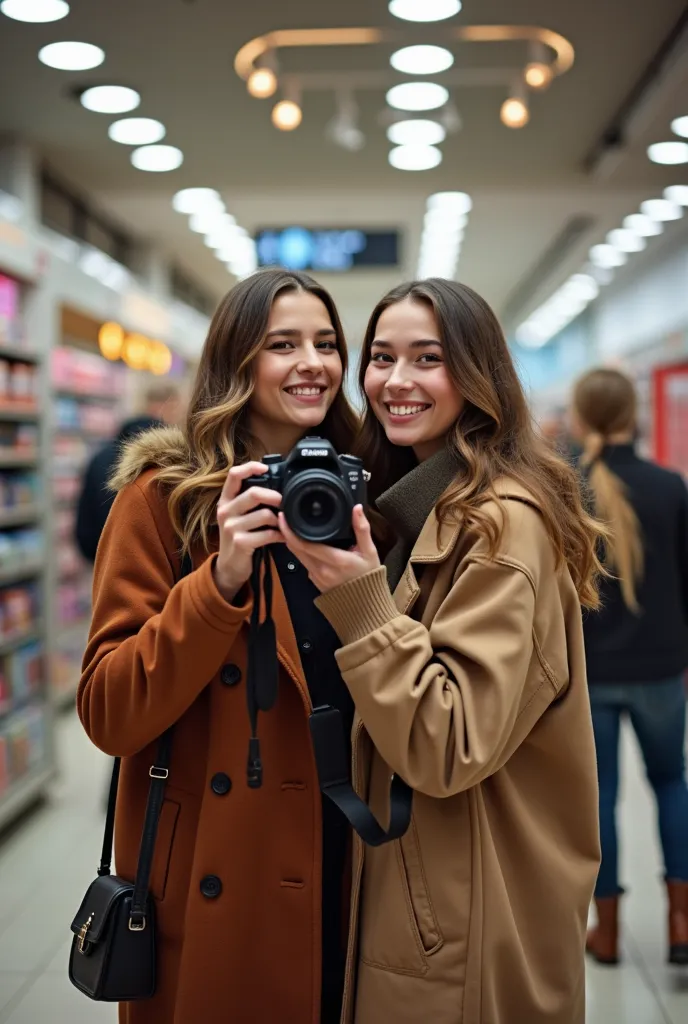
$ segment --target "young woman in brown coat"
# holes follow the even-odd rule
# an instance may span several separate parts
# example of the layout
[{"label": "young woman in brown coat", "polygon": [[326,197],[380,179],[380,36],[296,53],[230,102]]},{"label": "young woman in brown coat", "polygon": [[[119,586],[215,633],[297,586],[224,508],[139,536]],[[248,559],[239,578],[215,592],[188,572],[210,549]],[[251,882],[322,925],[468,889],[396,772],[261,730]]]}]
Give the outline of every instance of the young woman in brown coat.
[{"label": "young woman in brown coat", "polygon": [[343,641],[337,659],[358,711],[353,740],[355,784],[377,814],[383,814],[391,773],[397,773],[415,790],[412,827],[400,841],[371,850],[356,842],[344,1021],[359,1024],[517,1024],[582,1024],[585,1016],[584,955],[586,921],[599,861],[595,757],[585,667],[580,604],[595,608],[598,526],[583,510],[575,474],[535,435],[523,392],[499,325],[485,301],[463,285],[435,279],[400,287],[384,298],[372,315],[364,342],[360,379],[367,399],[361,454],[372,472],[378,509],[398,539],[381,567],[362,508],[353,511],[358,546],[349,552],[302,543],[279,521],[287,542],[323,593],[318,603]]},{"label": "young woman in brown coat", "polygon": [[[356,421],[341,391],[347,351],[339,318],[330,295],[306,275],[268,269],[238,284],[218,306],[204,347],[185,432],[163,429],[143,435],[125,450],[115,482],[119,492],[103,533],[95,566],[93,621],[78,694],[78,712],[89,736],[103,751],[123,758],[116,822],[116,870],[122,877],[133,879],[157,739],[174,725],[172,753],[152,872],[158,951],[158,986],[152,1001],[120,1005],[120,1021],[129,1024],[171,1024],[284,1021],[293,1024],[337,1024],[340,1018],[348,909],[345,891],[348,827],[334,805],[322,806],[308,724],[311,682],[328,686],[327,699],[351,722],[354,707],[334,661],[337,637],[312,602],[318,591],[282,543],[275,548],[273,612],[277,634],[280,689],[275,707],[259,717],[264,779],[261,789],[248,788],[247,642],[251,602],[247,587],[254,550],[281,540],[275,512],[282,495],[258,486],[240,494],[242,480],[267,468],[255,460],[267,453],[287,454],[301,437],[312,432],[330,439],[339,452],[350,452]],[[194,571],[180,580],[181,550],[191,553]]]}]

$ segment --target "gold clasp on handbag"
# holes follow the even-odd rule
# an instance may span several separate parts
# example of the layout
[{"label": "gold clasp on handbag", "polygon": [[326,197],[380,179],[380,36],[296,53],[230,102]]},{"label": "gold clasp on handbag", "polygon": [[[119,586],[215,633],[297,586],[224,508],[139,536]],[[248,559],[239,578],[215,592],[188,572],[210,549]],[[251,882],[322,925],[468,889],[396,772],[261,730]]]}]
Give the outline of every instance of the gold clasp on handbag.
[{"label": "gold clasp on handbag", "polygon": [[84,954],[85,939],[93,918],[93,914],[91,914],[86,922],[82,926],[79,932],[77,947],[80,953]]}]

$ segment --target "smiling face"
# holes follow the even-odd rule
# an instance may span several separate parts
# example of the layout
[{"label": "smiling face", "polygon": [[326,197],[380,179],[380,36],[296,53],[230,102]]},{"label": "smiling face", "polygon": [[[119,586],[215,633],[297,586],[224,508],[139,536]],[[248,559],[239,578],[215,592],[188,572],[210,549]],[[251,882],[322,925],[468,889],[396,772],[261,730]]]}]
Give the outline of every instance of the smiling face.
[{"label": "smiling face", "polygon": [[315,295],[302,291],[287,291],[278,295],[272,305],[263,347],[255,359],[255,384],[249,403],[249,425],[251,432],[261,443],[267,453],[287,454],[298,440],[321,425],[341,386],[342,380],[342,364],[336,332],[324,303]]},{"label": "smiling face", "polygon": [[432,309],[428,304],[407,298],[388,307],[378,320],[365,375],[364,388],[372,409],[391,443],[403,447],[412,447],[417,458],[422,461],[441,449],[449,432],[463,409],[464,399],[451,380],[445,361],[438,325]]}]

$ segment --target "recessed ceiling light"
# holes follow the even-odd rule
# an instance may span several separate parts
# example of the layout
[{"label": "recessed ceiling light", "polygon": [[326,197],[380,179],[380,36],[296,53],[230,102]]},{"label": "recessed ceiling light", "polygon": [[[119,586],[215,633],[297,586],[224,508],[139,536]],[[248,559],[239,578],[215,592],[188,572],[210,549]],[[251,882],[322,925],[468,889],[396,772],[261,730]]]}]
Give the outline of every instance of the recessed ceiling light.
[{"label": "recessed ceiling light", "polygon": [[682,208],[677,204],[666,199],[651,199],[641,203],[640,211],[647,216],[656,221],[666,222],[681,219],[683,212]]},{"label": "recessed ceiling light", "polygon": [[448,89],[438,84],[430,82],[413,82],[396,85],[387,92],[387,102],[392,108],[411,111],[417,111],[435,109],[445,105],[449,97]]},{"label": "recessed ceiling light", "polygon": [[206,209],[201,209],[191,214],[189,221],[189,228],[194,232],[205,235],[213,233],[223,225],[224,207],[210,207]]},{"label": "recessed ceiling light", "polygon": [[390,151],[388,158],[390,163],[394,168],[409,171],[419,171],[431,169],[439,165],[442,159],[442,152],[434,146],[398,146]]},{"label": "recessed ceiling light", "polygon": [[155,119],[134,117],[121,119],[112,123],[108,129],[108,136],[115,142],[126,145],[135,145],[139,146],[153,144],[164,138],[166,130],[163,124]]},{"label": "recessed ceiling light", "polygon": [[61,70],[74,71],[89,70],[102,64],[105,58],[105,52],[99,47],[89,43],[70,41],[62,41],[49,44],[41,48],[38,53],[39,60],[49,67]]},{"label": "recessed ceiling light", "polygon": [[688,143],[676,141],[667,141],[653,144],[648,147],[647,153],[650,160],[655,163],[663,165],[675,165],[688,163]]},{"label": "recessed ceiling light", "polygon": [[674,133],[684,138],[688,138],[688,116],[682,116],[675,119],[671,122],[671,128]]},{"label": "recessed ceiling light", "polygon": [[646,238],[626,228],[612,230],[608,233],[607,238],[608,243],[620,251],[630,253],[643,251],[647,246]]},{"label": "recessed ceiling light", "polygon": [[670,202],[684,206],[688,206],[688,185],[674,185],[666,188],[663,194],[665,199],[669,200]]},{"label": "recessed ceiling light", "polygon": [[391,55],[390,63],[394,69],[403,73],[415,75],[429,75],[441,73],[451,67],[454,62],[454,57],[450,51],[442,47],[434,45],[413,45],[402,48]]},{"label": "recessed ceiling light", "polygon": [[663,231],[663,225],[657,221],[644,214],[634,214],[626,217],[623,222],[623,227],[634,232],[637,235],[648,237],[660,235]]},{"label": "recessed ceiling light", "polygon": [[0,12],[14,20],[30,23],[44,23],[56,21],[66,17],[70,9],[69,4],[63,0],[3,0],[0,4]]},{"label": "recessed ceiling light", "polygon": [[467,193],[456,191],[436,192],[428,198],[427,203],[428,210],[442,209],[455,215],[459,216],[470,212],[473,206],[471,198]]},{"label": "recessed ceiling light", "polygon": [[620,251],[610,244],[599,244],[592,247],[588,253],[593,264],[600,267],[617,267],[625,264],[628,258],[626,253]]},{"label": "recessed ceiling light", "polygon": [[178,191],[173,198],[172,203],[174,209],[179,213],[190,214],[210,208],[224,210],[224,205],[217,190],[205,187],[197,187],[195,188],[188,188]]},{"label": "recessed ceiling light", "polygon": [[446,139],[446,129],[438,122],[425,119],[410,119],[394,123],[387,129],[387,139],[395,145],[437,145]]},{"label": "recessed ceiling light", "polygon": [[390,13],[399,19],[416,22],[431,22],[444,20],[459,13],[462,7],[461,0],[390,0],[388,5]]},{"label": "recessed ceiling light", "polygon": [[87,88],[80,96],[80,101],[85,108],[94,112],[111,114],[126,113],[138,107],[141,100],[139,93],[128,87],[112,85],[104,85]]},{"label": "recessed ceiling light", "polygon": [[168,145],[147,145],[134,150],[131,154],[131,163],[139,170],[151,172],[165,172],[175,170],[183,163],[183,152],[176,147]]}]

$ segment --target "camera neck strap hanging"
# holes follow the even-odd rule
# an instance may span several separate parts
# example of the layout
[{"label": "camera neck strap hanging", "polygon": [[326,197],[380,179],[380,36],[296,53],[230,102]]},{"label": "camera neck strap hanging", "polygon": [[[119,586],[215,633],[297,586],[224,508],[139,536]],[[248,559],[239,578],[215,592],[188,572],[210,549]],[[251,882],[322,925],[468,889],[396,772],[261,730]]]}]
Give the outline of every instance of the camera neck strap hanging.
[{"label": "camera neck strap hanging", "polygon": [[[341,711],[329,705],[315,707],[308,719],[321,792],[336,805],[354,830],[367,845],[376,846],[401,838],[410,826],[413,791],[397,774],[391,779],[389,824],[386,830],[381,826],[366,803],[354,790],[351,778],[349,752]],[[269,711],[275,704],[278,693],[278,666],[276,632],[272,612],[273,580],[273,559],[267,546],[254,552],[250,585],[253,599],[248,642],[247,703],[251,734],[249,741],[247,780],[250,788],[262,787],[263,767],[257,729],[259,711]],[[261,622],[261,604],[264,604],[264,617]]]}]

